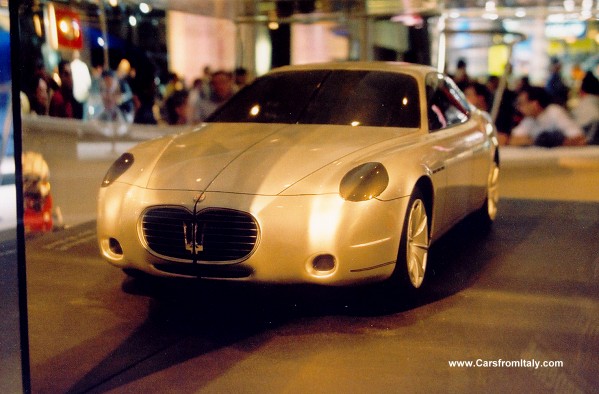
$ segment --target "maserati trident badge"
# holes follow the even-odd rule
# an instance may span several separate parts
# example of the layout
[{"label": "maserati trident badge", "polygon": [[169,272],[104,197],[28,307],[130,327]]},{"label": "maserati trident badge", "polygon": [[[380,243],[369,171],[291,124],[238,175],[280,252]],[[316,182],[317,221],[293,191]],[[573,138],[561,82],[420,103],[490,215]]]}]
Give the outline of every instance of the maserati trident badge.
[{"label": "maserati trident badge", "polygon": [[196,203],[203,202],[206,198],[206,194],[203,192],[202,192],[195,195],[193,200],[195,204]]},{"label": "maserati trident badge", "polygon": [[203,239],[203,232],[202,232],[200,241],[199,243],[197,239],[198,225],[197,223],[193,223],[188,227],[187,223],[183,223],[184,241],[186,250],[194,254],[198,254],[198,253],[203,251],[204,247],[202,243]]}]

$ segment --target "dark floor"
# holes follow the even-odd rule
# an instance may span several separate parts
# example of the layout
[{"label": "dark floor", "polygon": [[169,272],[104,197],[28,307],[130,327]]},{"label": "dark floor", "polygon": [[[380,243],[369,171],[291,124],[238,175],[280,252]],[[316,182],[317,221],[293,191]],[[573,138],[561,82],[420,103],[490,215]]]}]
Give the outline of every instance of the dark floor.
[{"label": "dark floor", "polygon": [[[129,279],[100,259],[96,245],[94,222],[27,240],[27,263],[31,383],[34,393],[125,392],[219,393],[506,392],[597,392],[599,385],[599,203],[588,203],[503,199],[500,205],[500,217],[490,234],[479,234],[465,222],[437,243],[431,251],[427,284],[419,295],[399,295],[380,286],[343,289],[235,286],[220,283],[162,280],[141,281]],[[562,361],[562,367],[515,367],[512,361]],[[476,368],[452,368],[448,362],[473,360],[486,365]]]}]

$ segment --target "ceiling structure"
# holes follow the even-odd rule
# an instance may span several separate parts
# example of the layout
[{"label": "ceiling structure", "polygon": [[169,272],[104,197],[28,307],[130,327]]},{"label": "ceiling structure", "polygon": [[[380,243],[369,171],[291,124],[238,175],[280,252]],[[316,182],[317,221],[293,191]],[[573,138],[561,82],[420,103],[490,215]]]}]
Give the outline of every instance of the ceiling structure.
[{"label": "ceiling structure", "polygon": [[[500,16],[508,16],[519,12],[529,15],[546,15],[562,13],[597,19],[599,15],[599,0],[433,0],[143,0],[146,3],[155,8],[173,10],[247,22],[257,22],[274,19],[289,18],[315,20],[342,15],[377,17],[382,17],[410,13],[437,13],[444,10],[458,12],[462,15],[475,16],[490,12],[494,12]],[[139,4],[142,0],[123,0],[125,2]]]}]

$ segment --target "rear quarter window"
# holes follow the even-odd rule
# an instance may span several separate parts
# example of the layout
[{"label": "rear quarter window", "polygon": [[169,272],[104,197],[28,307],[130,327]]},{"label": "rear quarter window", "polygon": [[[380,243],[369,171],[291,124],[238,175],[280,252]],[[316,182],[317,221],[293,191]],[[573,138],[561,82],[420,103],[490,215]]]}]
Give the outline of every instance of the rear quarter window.
[{"label": "rear quarter window", "polygon": [[464,95],[452,80],[441,74],[435,73],[430,73],[426,79],[427,105],[428,126],[430,131],[434,131],[446,128],[458,124],[466,122],[469,117],[469,105]]}]

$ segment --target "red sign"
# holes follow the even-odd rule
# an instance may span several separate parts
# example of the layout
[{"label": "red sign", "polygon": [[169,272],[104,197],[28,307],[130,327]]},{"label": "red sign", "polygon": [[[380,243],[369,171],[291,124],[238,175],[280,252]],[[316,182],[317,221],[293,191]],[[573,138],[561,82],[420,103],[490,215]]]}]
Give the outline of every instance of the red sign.
[{"label": "red sign", "polygon": [[83,38],[80,15],[75,11],[69,8],[66,8],[54,5],[54,20],[56,24],[54,28],[56,32],[57,44],[59,48],[68,49],[81,49],[83,46]]}]

